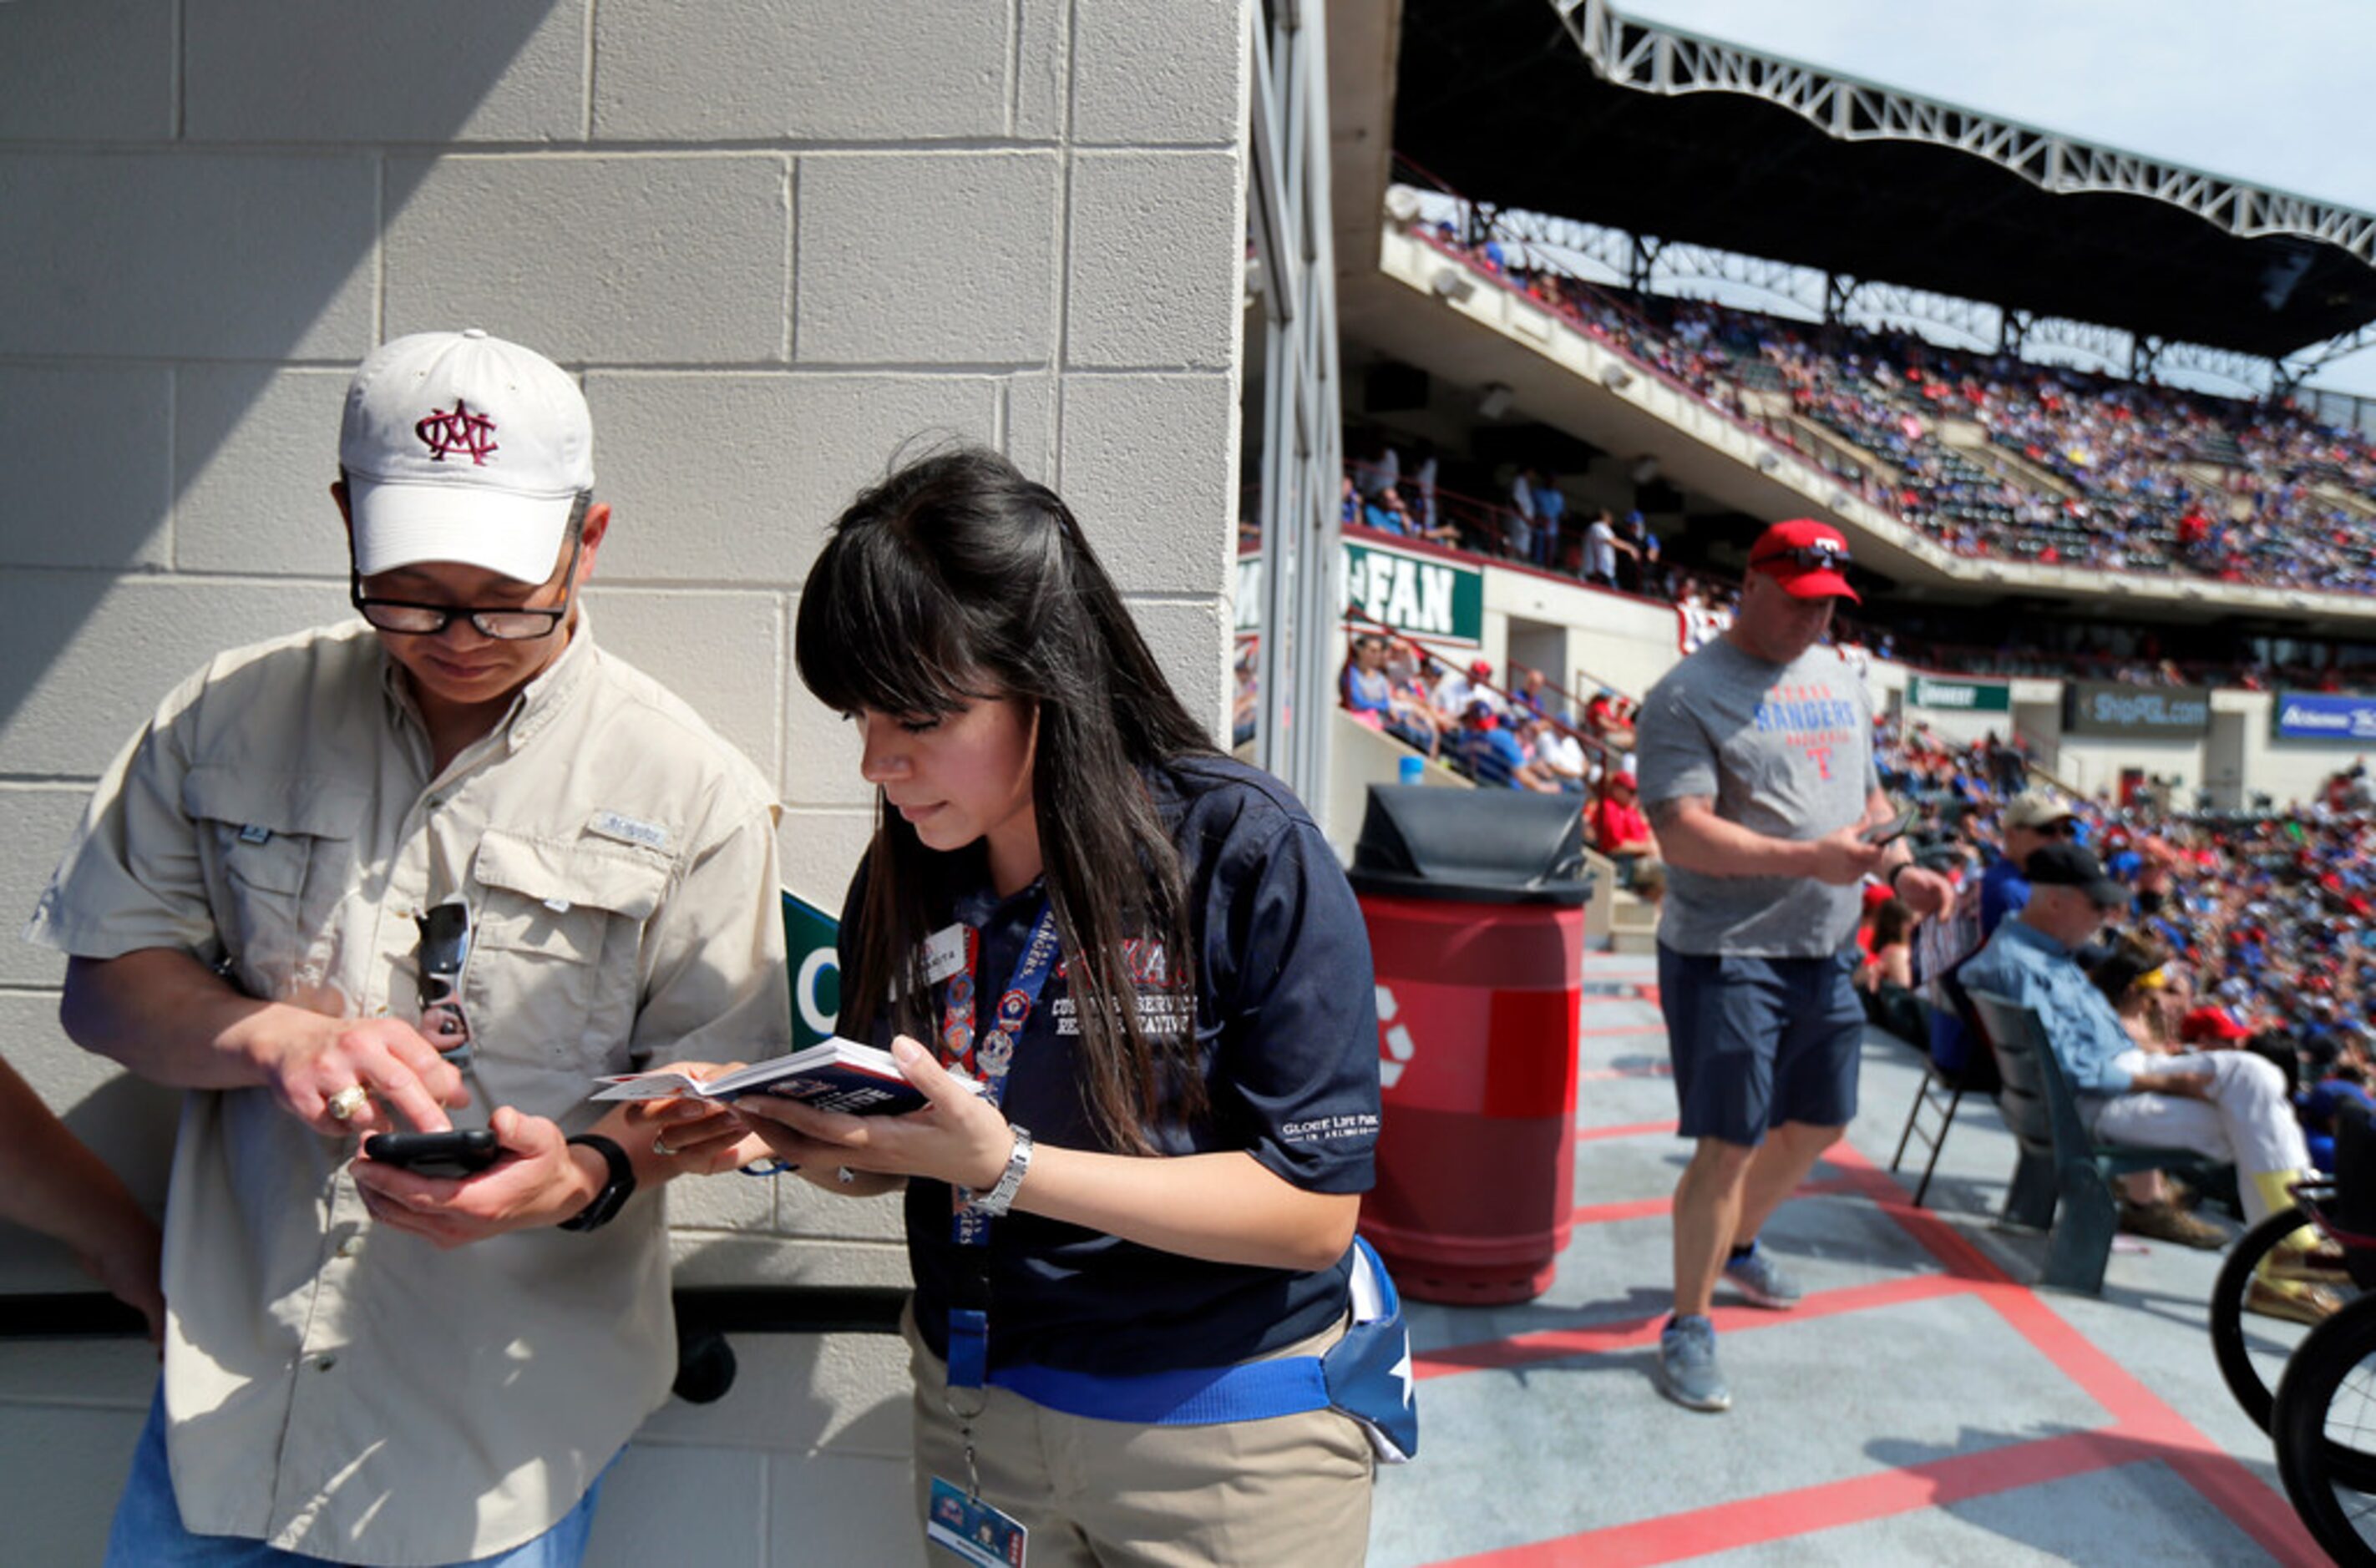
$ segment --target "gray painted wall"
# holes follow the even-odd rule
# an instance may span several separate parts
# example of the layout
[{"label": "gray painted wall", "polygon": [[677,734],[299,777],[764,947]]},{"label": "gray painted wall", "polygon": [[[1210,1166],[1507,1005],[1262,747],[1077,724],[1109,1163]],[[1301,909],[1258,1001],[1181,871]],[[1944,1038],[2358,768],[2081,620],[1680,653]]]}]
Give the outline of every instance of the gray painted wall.
[{"label": "gray painted wall", "polygon": [[[833,908],[866,831],[853,747],[789,668],[790,612],[824,524],[908,437],[957,434],[994,444],[1073,502],[1191,705],[1223,718],[1236,489],[1246,41],[1240,0],[414,0],[388,6],[271,0],[18,0],[0,6],[0,919],[28,912],[93,778],[170,685],[212,650],[344,614],[344,552],[327,493],[345,375],[376,342],[410,330],[476,324],[580,371],[596,420],[599,490],[618,513],[591,604],[601,639],[676,688],[778,782],[792,888]],[[613,1476],[597,1560],[680,1561],[693,1518],[705,1562],[885,1561],[909,1550],[904,1353],[889,1339],[742,1341],[742,1379],[722,1405],[663,1411]],[[0,1502],[13,1562],[92,1562],[154,1371],[137,1346],[0,1346]],[[801,1185],[722,1178],[672,1194],[685,1278],[894,1282],[905,1276],[889,1206],[827,1201]],[[145,1194],[161,1194],[170,1099],[75,1051],[55,1029],[55,957],[0,941],[0,1048]],[[0,1289],[80,1288],[59,1253],[0,1236]]]}]

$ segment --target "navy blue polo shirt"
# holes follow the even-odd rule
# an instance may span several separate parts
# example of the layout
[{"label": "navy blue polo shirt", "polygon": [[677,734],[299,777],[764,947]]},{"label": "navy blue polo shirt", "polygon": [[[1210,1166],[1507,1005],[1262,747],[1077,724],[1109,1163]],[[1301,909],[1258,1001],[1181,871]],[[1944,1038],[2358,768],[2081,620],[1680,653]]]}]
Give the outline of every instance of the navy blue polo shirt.
[{"label": "navy blue polo shirt", "polygon": [[[1196,757],[1151,772],[1147,781],[1182,862],[1195,955],[1193,1012],[1142,980],[1142,1020],[1151,1028],[1194,1028],[1210,1110],[1196,1125],[1167,1113],[1146,1132],[1166,1155],[1242,1149],[1293,1186],[1324,1194],[1360,1193],[1370,1188],[1380,1106],[1374,982],[1365,923],[1335,855],[1301,803],[1273,777],[1224,757]],[[1084,1372],[1122,1373],[1230,1365],[1320,1332],[1341,1316],[1347,1302],[1347,1265],[1313,1274],[1211,1262],[1161,1251],[1019,1211],[991,1223],[988,1358],[993,1367],[1027,1362]],[[1080,1087],[1072,1004],[1062,969],[1051,976],[1017,1044],[1001,1107],[1049,1146],[1102,1148]],[[979,1262],[952,1241],[950,1188],[920,1177],[907,1184],[906,1224],[921,1334],[945,1359],[947,1316],[962,1274]],[[980,930],[978,1028],[1010,977],[1040,905],[1038,885],[1003,901],[983,891],[951,913]],[[1135,955],[1135,976],[1172,973],[1167,957],[1144,949]],[[863,870],[845,908],[845,937],[853,936]],[[940,1019],[943,987],[934,987],[933,1018]]]}]

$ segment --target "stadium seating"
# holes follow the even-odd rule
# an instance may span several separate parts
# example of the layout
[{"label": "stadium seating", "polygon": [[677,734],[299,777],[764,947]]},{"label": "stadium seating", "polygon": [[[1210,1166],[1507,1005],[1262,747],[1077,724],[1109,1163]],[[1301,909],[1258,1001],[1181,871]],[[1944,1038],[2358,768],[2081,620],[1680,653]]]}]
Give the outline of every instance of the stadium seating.
[{"label": "stadium seating", "polygon": [[1442,225],[1421,235],[1499,286],[1519,291],[1724,411],[1747,422],[1955,552],[1969,557],[2100,569],[2189,573],[2218,581],[2376,593],[2376,445],[2357,432],[2323,427],[2289,405],[2251,403],[1995,354],[1954,351],[1909,334],[1795,321],[1714,304],[1599,287],[1526,261],[1524,247],[1494,242],[1468,247]]}]

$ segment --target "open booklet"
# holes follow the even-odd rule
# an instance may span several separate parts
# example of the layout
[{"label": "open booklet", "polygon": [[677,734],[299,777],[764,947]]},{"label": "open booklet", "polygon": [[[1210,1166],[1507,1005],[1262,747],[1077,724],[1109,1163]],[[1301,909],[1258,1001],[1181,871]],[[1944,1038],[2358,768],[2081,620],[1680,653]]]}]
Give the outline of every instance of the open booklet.
[{"label": "open booklet", "polygon": [[[927,1099],[904,1075],[888,1051],[837,1036],[805,1050],[750,1065],[703,1082],[672,1069],[600,1077],[595,1100],[638,1100],[683,1096],[730,1101],[746,1094],[763,1092],[802,1101],[818,1109],[861,1115],[898,1114],[923,1108]],[[979,1092],[981,1086],[959,1073],[956,1080]]]}]

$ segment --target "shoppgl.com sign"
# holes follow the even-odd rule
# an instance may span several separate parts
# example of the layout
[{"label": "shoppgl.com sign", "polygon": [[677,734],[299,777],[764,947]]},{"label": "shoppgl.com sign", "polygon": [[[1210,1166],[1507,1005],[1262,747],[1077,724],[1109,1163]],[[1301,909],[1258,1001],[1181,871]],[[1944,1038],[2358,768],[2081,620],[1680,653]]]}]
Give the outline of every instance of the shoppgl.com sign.
[{"label": "shoppgl.com sign", "polygon": [[2068,734],[2123,736],[2198,737],[2208,731],[2210,719],[2210,694],[2205,688],[2146,687],[2107,682],[2070,682],[2065,684],[2063,728]]}]

